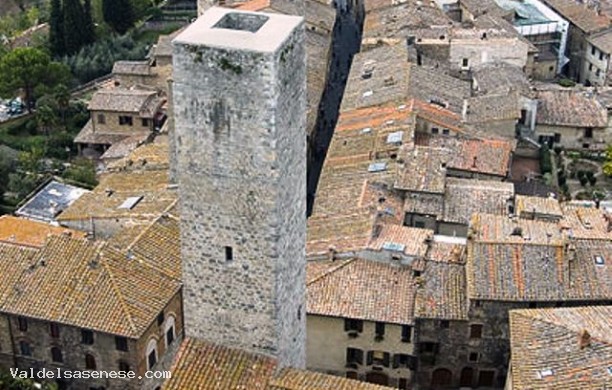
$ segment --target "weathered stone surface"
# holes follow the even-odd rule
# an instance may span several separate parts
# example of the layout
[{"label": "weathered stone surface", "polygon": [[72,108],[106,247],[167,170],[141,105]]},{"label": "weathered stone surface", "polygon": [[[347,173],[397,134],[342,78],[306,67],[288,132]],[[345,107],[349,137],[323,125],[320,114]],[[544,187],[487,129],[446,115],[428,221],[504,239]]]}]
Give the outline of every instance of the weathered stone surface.
[{"label": "weathered stone surface", "polygon": [[305,324],[306,142],[305,135],[306,99],[304,31],[302,18],[279,15],[264,14],[268,19],[258,28],[249,22],[249,28],[239,30],[214,27],[226,14],[232,14],[232,23],[224,26],[241,26],[239,19],[254,14],[213,7],[174,41],[173,95],[175,119],[175,160],[182,212],[181,224],[186,335],[276,357],[282,365],[303,367],[305,363]]}]

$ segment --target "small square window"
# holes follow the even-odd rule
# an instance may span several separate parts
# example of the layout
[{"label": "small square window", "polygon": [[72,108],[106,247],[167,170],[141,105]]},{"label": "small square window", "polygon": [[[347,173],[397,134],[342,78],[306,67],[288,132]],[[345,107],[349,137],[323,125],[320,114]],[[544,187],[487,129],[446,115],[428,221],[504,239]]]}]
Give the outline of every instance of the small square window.
[{"label": "small square window", "polygon": [[462,61],[462,67],[467,67],[469,63],[469,59],[467,58],[463,58]]},{"label": "small square window", "polygon": [[479,353],[475,352],[473,352],[469,354],[469,362],[478,362],[479,358]]},{"label": "small square window", "polygon": [[146,118],[143,118],[141,121],[143,127],[148,127],[150,123],[150,120]]},{"label": "small square window", "polygon": [[18,317],[18,329],[23,332],[27,331],[28,329],[28,323],[26,318],[22,317]]},{"label": "small square window", "polygon": [[413,277],[420,277],[421,275],[421,271],[415,270],[413,272]]},{"label": "small square window", "polygon": [[345,331],[348,332],[354,332],[354,331],[358,332],[362,332],[363,330],[363,321],[361,320],[345,318]]},{"label": "small square window", "polygon": [[225,260],[228,261],[233,261],[234,257],[233,256],[233,248],[229,246],[226,246],[225,249]]},{"label": "small square window", "polygon": [[115,336],[116,349],[119,351],[124,351],[124,352],[128,351],[128,341],[126,337]]},{"label": "small square window", "polygon": [[94,343],[94,336],[92,331],[91,330],[87,330],[83,329],[81,331],[82,340],[81,342],[82,344],[91,345]]},{"label": "small square window", "polygon": [[431,129],[431,133],[433,134],[437,134],[439,133],[439,129],[435,127],[432,127]]},{"label": "small square window", "polygon": [[584,149],[589,149],[590,145],[589,143],[583,143],[582,146]]},{"label": "small square window", "polygon": [[450,134],[450,130],[448,129],[443,129],[442,134],[444,135],[448,135]]},{"label": "small square window", "polygon": [[473,339],[478,339],[482,338],[483,325],[479,324],[474,324],[470,325],[470,338]]},{"label": "small square window", "polygon": [[411,330],[411,326],[407,325],[402,325],[401,336],[401,341],[404,342],[411,342],[411,335],[412,331]]},{"label": "small square window", "polygon": [[54,338],[59,338],[60,333],[59,326],[58,324],[54,323],[49,323],[49,328],[50,336]]},{"label": "small square window", "polygon": [[450,322],[447,320],[441,320],[440,323],[440,328],[444,329],[448,329],[450,326]]},{"label": "small square window", "polygon": [[121,125],[125,125],[132,126],[133,124],[133,118],[130,116],[119,116],[119,124]]},{"label": "small square window", "polygon": [[380,337],[384,336],[385,330],[385,323],[381,322],[376,322],[375,327],[375,332],[376,336],[380,338]]},{"label": "small square window", "polygon": [[99,124],[105,124],[105,115],[101,114],[98,114],[97,116],[97,120]]}]

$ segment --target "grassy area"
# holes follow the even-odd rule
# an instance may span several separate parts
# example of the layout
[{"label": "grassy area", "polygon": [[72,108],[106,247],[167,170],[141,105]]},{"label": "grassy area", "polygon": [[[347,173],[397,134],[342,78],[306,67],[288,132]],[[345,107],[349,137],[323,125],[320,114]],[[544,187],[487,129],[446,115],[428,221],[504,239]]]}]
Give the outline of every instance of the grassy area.
[{"label": "grassy area", "polygon": [[4,144],[14,149],[23,151],[26,150],[30,150],[32,146],[40,146],[45,144],[45,135],[34,135],[29,131],[29,127],[31,127],[34,120],[32,115],[28,115],[12,122],[0,124],[0,143]]},{"label": "grassy area", "polygon": [[172,23],[162,29],[158,30],[146,30],[138,31],[133,34],[134,41],[143,43],[150,44],[156,43],[160,35],[166,35],[171,33],[177,30],[183,26],[183,23]]}]

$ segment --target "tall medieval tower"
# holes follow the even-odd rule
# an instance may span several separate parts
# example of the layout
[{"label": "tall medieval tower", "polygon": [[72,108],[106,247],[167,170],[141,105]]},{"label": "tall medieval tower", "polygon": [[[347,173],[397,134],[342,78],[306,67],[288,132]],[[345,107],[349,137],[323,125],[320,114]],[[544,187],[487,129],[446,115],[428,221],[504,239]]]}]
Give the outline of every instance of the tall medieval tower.
[{"label": "tall medieval tower", "polygon": [[306,145],[305,130],[306,108],[306,66],[303,19],[299,17],[245,12],[212,7],[173,41],[173,95],[175,119],[176,169],[180,195],[185,327],[188,336],[275,357],[282,366],[304,367],[305,363],[305,327]]}]

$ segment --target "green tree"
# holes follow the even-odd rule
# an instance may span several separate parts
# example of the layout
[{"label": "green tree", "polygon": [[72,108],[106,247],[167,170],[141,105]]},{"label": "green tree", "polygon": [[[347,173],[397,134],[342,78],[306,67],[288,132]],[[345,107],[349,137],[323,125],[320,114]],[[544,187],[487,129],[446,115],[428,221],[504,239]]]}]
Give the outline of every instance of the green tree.
[{"label": "green tree", "polygon": [[83,42],[86,46],[95,42],[95,28],[92,13],[92,9],[91,0],[85,0],[84,5],[84,11],[83,34]]},{"label": "green tree", "polygon": [[56,100],[57,104],[62,120],[62,124],[66,127],[66,113],[69,108],[70,104],[70,93],[68,89],[64,84],[59,84],[61,85],[56,86],[54,90],[54,96]]},{"label": "green tree", "polygon": [[49,37],[49,42],[52,54],[57,57],[63,56],[65,53],[65,46],[63,12],[61,5],[61,0],[51,0],[50,24]]},{"label": "green tree", "polygon": [[70,78],[70,71],[65,65],[51,61],[49,56],[39,49],[26,47],[28,48],[18,48],[3,56],[0,61],[0,95],[9,98],[13,97],[21,91],[23,91],[25,104],[30,112],[35,103],[37,96],[35,90],[41,91],[47,88],[53,88],[59,84],[65,84],[69,82]]},{"label": "green tree", "polygon": [[41,163],[45,153],[44,149],[40,147],[32,146],[29,151],[20,152],[18,159],[19,161],[19,166],[22,171],[25,171],[26,174],[37,174],[41,166]]},{"label": "green tree", "polygon": [[103,8],[103,16],[104,20],[113,30],[122,35],[128,31],[128,29],[132,27],[135,21],[134,12],[130,0],[103,0],[102,6]]},{"label": "green tree", "polygon": [[612,145],[608,145],[606,152],[606,160],[603,166],[603,170],[606,175],[610,177],[612,177]]},{"label": "green tree", "polygon": [[63,177],[66,179],[82,184],[86,186],[93,187],[98,183],[96,178],[95,167],[93,162],[89,160],[85,159],[80,159],[73,162],[69,168],[64,172]]},{"label": "green tree", "polygon": [[37,107],[36,115],[36,119],[39,130],[45,134],[45,135],[49,135],[57,123],[57,116],[55,112],[51,106],[47,105],[41,105]]},{"label": "green tree", "polygon": [[63,0],[64,33],[65,51],[68,54],[76,53],[84,44],[84,26],[85,14],[80,0]]}]

